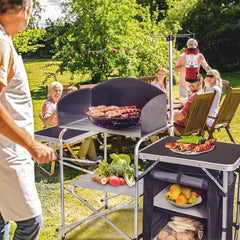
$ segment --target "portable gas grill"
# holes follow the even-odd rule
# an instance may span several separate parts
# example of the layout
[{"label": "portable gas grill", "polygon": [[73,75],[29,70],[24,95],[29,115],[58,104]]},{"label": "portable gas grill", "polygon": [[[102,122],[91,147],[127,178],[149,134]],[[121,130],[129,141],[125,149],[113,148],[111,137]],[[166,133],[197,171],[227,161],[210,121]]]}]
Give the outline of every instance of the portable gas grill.
[{"label": "portable gas grill", "polygon": [[[87,174],[71,183],[72,189],[67,189],[64,185],[64,178],[63,165],[71,166],[65,163],[66,158],[63,155],[62,147],[66,141],[68,142],[77,138],[82,138],[82,133],[93,135],[99,133],[104,133],[104,158],[107,159],[107,134],[127,136],[140,138],[135,147],[135,157],[142,142],[148,140],[150,137],[168,129],[170,126],[167,122],[167,95],[159,89],[141,80],[130,78],[115,78],[99,84],[93,88],[81,89],[70,93],[62,98],[57,104],[57,113],[58,125],[52,131],[57,131],[59,135],[51,133],[51,129],[42,130],[35,133],[35,137],[39,140],[51,142],[57,142],[60,148],[59,157],[60,168],[61,202],[61,216],[62,226],[57,229],[57,231],[62,231],[62,239],[64,239],[66,234],[85,222],[96,217],[101,217],[126,239],[133,239],[125,233],[103,215],[122,208],[134,207],[134,218],[135,238],[138,238],[138,199],[143,193],[143,184],[142,177],[136,178],[136,182],[135,186],[131,188],[126,185],[122,187],[102,186],[91,180],[92,173]],[[141,115],[140,120],[133,124],[131,117],[124,127],[117,128],[113,127],[109,128],[100,127],[92,123],[86,113],[87,109],[92,106],[100,106],[98,105],[112,106],[112,105],[120,107],[125,106],[135,106],[141,110]],[[93,214],[86,218],[71,224],[65,225],[64,195],[64,191],[70,192],[80,201],[93,211]],[[96,209],[92,206],[74,190],[79,187],[100,190],[105,192],[104,204],[103,208]],[[110,209],[107,202],[111,197],[121,195],[132,196],[131,200],[121,204],[114,208]],[[138,162],[135,158],[135,175],[139,177],[138,166]],[[76,134],[79,130],[79,136],[75,136],[71,139],[71,134],[67,133],[72,131]],[[110,197],[106,193],[113,193],[116,194]],[[68,135],[67,139],[64,137]]]}]

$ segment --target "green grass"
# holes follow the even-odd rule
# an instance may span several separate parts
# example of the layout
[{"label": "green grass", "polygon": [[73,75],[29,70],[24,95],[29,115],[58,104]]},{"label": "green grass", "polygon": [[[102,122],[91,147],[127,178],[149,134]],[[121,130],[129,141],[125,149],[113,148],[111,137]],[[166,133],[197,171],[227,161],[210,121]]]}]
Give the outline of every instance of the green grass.
[{"label": "green grass", "polygon": [[[56,228],[60,227],[61,221],[60,189],[59,178],[59,167],[57,163],[55,173],[51,178],[36,166],[36,183],[39,195],[42,203],[43,215],[45,220],[44,224],[38,240],[54,240],[61,239],[61,232],[55,232]],[[42,84],[44,81],[47,73],[54,73],[56,66],[52,65],[59,63],[51,60],[26,60],[25,65],[28,75],[30,88],[33,100],[34,115],[35,123],[35,131],[42,129],[42,123],[38,116],[41,112],[42,105],[46,98],[46,93],[45,84],[50,84],[55,78],[48,79],[46,83]],[[124,238],[104,221],[100,218],[88,222],[77,228],[67,235],[66,239],[77,240],[106,240],[110,239],[119,240]],[[91,214],[91,211],[87,208],[74,197],[70,193],[66,192],[65,196],[66,218],[66,223],[81,219]],[[106,216],[119,226],[122,230],[132,237],[134,236],[134,228],[133,209],[124,209],[109,214]],[[88,199],[98,207],[100,206],[100,200],[103,196],[102,192],[85,189],[78,189],[82,197]],[[80,83],[85,82],[88,76],[74,76],[73,81],[70,73],[65,73],[57,78],[62,84],[68,84],[72,82],[76,86]],[[231,124],[231,131],[237,143],[240,143],[239,125],[240,113],[240,106]],[[235,87],[240,87],[240,71],[231,73],[223,73],[222,78],[230,81],[230,86]],[[79,171],[65,167],[64,177],[66,186],[71,189],[69,182],[83,174]],[[123,151],[133,156],[134,142],[129,138],[123,141]],[[214,135],[219,141],[226,142],[230,142],[224,129]],[[121,201],[129,199],[125,196],[121,196],[108,202],[110,206],[114,206]],[[116,142],[110,139],[108,149],[108,153],[117,152]],[[139,216],[139,232],[142,232],[142,213],[142,199],[140,199]],[[178,97],[178,87],[174,85],[174,97]],[[16,224],[11,223],[11,236]],[[99,155],[103,155],[103,152],[100,148]],[[140,168],[143,165],[140,161]]]}]

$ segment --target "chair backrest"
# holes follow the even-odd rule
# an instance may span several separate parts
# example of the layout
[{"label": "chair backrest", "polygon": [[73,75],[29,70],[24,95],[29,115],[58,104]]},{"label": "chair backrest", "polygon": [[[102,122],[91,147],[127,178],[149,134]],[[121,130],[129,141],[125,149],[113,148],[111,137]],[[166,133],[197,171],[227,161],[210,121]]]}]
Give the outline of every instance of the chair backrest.
[{"label": "chair backrest", "polygon": [[215,121],[214,122],[212,127],[214,127],[219,124],[227,124],[229,125],[239,105],[240,101],[240,88],[232,88],[230,87],[226,95],[220,108],[217,116]]},{"label": "chair backrest", "polygon": [[147,77],[143,77],[137,78],[144,81],[148,83],[149,83],[153,82],[156,78],[156,76],[151,76]]},{"label": "chair backrest", "polygon": [[67,85],[63,85],[62,97],[73,91],[77,90],[78,88],[71,83]]},{"label": "chair backrest", "polygon": [[225,80],[222,80],[222,92],[220,100],[221,100],[225,93],[229,84],[229,81]]},{"label": "chair backrest", "polygon": [[[71,83],[69,83],[71,84],[63,85],[62,97],[73,91],[77,90],[78,88]],[[48,84],[47,86],[46,84],[46,91],[48,95],[49,88]],[[80,88],[80,83],[78,87]]]},{"label": "chair backrest", "polygon": [[216,93],[215,91],[213,92],[206,93],[200,94],[195,94],[188,113],[187,117],[185,121],[185,127],[183,133],[182,131],[182,135],[189,135],[190,133],[194,133],[198,132],[202,133],[205,126],[208,115],[211,108],[212,103],[214,99]]}]

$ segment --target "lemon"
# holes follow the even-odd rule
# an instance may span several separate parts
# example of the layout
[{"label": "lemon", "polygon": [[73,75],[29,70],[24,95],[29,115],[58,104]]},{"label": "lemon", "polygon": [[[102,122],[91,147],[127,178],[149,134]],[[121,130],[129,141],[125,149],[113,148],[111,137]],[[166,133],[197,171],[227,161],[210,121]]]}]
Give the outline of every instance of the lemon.
[{"label": "lemon", "polygon": [[165,194],[165,198],[168,200],[172,200],[172,194],[169,192]]},{"label": "lemon", "polygon": [[177,198],[180,194],[181,193],[180,188],[178,189],[179,188],[175,189],[172,193],[172,200],[176,200]]}]

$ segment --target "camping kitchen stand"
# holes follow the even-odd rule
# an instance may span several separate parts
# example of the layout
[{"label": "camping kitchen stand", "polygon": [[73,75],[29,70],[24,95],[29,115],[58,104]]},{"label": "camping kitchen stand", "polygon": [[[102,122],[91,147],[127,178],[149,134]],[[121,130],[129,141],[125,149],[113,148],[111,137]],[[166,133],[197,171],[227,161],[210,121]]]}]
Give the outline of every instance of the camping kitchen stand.
[{"label": "camping kitchen stand", "polygon": [[[60,166],[62,225],[58,230],[62,231],[62,239],[65,239],[66,234],[84,222],[100,216],[116,230],[126,239],[132,239],[103,215],[119,209],[128,207],[128,202],[111,209],[100,212],[107,204],[108,197],[104,198],[105,206],[97,210],[86,202],[86,200],[77,195],[75,191],[76,187],[81,187],[131,196],[133,196],[134,201],[134,217],[135,239],[139,239],[143,236],[138,234],[138,198],[144,193],[144,197],[153,200],[153,195],[148,195],[148,191],[144,192],[150,186],[144,186],[144,191],[142,187],[142,178],[144,181],[144,185],[148,183],[148,175],[155,173],[156,178],[162,181],[167,181],[169,177],[168,173],[163,171],[159,172],[156,169],[163,163],[169,163],[202,169],[208,178],[220,189],[223,194],[222,200],[222,239],[227,240],[225,231],[227,227],[228,203],[228,179],[229,173],[237,169],[240,163],[240,148],[237,144],[215,143],[216,147],[212,152],[191,156],[187,156],[174,153],[164,147],[164,143],[177,139],[172,136],[162,139],[139,151],[140,144],[147,140],[152,136],[167,129],[172,126],[166,123],[166,113],[167,105],[166,94],[152,86],[142,81],[135,79],[121,78],[119,79],[112,79],[100,84],[92,89],[86,89],[78,90],[69,94],[59,101],[57,112],[59,127],[55,127],[42,130],[35,133],[37,139],[51,143],[51,142],[59,144],[60,150]],[[136,183],[132,189],[125,185],[123,188],[116,188],[109,186],[102,186],[96,183],[92,182],[90,173],[72,182],[72,190],[67,189],[64,185],[64,181],[63,166],[68,164],[63,156],[62,147],[65,143],[75,142],[89,136],[99,133],[104,132],[104,154],[106,160],[106,134],[123,135],[140,138],[135,147],[134,152],[135,175]],[[101,128],[94,125],[90,122],[85,114],[85,110],[92,106],[101,104],[112,105],[135,105],[142,108],[141,125],[127,129],[117,130]],[[94,212],[87,218],[65,226],[64,205],[64,190],[70,192]],[[138,173],[138,158],[153,162],[149,164],[143,173]],[[215,180],[208,169],[212,169],[223,173],[223,184]],[[191,181],[183,175],[185,185],[191,185]],[[152,233],[150,233],[143,239],[152,239]],[[145,218],[145,208],[153,206],[143,206],[143,218]],[[125,96],[131,93],[133,95],[131,99]],[[72,227],[68,232],[64,231],[71,226]],[[162,208],[154,202],[155,207]],[[154,228],[149,220],[150,228]],[[204,218],[210,217],[205,213]],[[197,182],[193,177],[189,179]],[[133,89],[139,89],[135,93]],[[202,178],[197,179],[200,183]],[[175,182],[172,178],[170,182]],[[111,96],[118,96],[114,98]]]},{"label": "camping kitchen stand", "polygon": [[[233,171],[239,167],[240,161],[240,145],[223,143],[218,142],[214,143],[215,148],[209,152],[196,155],[184,155],[176,153],[165,147],[165,143],[170,142],[175,142],[177,138],[170,136],[162,139],[146,147],[139,152],[139,159],[148,160],[147,167],[152,169],[148,176],[144,178],[144,198],[145,200],[143,210],[143,232],[144,240],[153,239],[161,229],[170,220],[171,216],[179,214],[196,217],[202,219],[213,219],[214,211],[223,213],[219,215],[219,219],[215,218],[215,222],[208,222],[207,226],[209,231],[207,239],[220,239],[228,240],[231,234],[232,228],[232,212],[235,180],[233,180]],[[212,189],[218,194],[218,189],[222,197],[222,206],[218,206],[217,195],[208,200],[207,204],[203,203],[192,208],[186,209],[177,208],[167,203],[164,196],[166,192],[166,186],[170,183],[177,183],[207,190],[209,183],[214,185]],[[213,232],[215,228],[211,229],[209,226],[217,225],[222,218],[222,223],[219,229],[221,233]],[[238,222],[235,222],[237,226],[235,234],[238,234]],[[153,161],[154,167],[153,166],[148,162]],[[158,222],[160,226],[154,226]],[[237,221],[239,213],[237,211]],[[207,206],[212,204],[211,208]],[[232,181],[232,185],[228,182]],[[226,233],[230,231],[230,235]],[[220,205],[221,199],[218,204]],[[157,188],[152,187],[153,185]]]},{"label": "camping kitchen stand", "polygon": [[[63,130],[59,133],[60,150],[59,156],[60,170],[61,192],[61,215],[62,225],[58,230],[62,231],[62,239],[64,239],[66,234],[84,222],[100,216],[116,230],[126,239],[133,239],[107,219],[104,215],[115,210],[128,207],[126,203],[118,206],[114,208],[101,211],[104,207],[97,210],[78,195],[76,194],[75,189],[81,187],[92,189],[102,190],[107,193],[108,192],[133,196],[134,204],[134,217],[135,239],[141,239],[138,235],[138,198],[143,194],[142,177],[138,177],[138,161],[136,155],[138,148],[142,142],[149,139],[149,137],[157,134],[171,127],[167,122],[167,96],[159,89],[141,80],[130,78],[116,78],[101,83],[91,89],[83,89],[77,90],[65,96],[59,101],[57,105],[58,127]],[[68,131],[88,131],[92,133],[104,133],[104,158],[106,159],[106,146],[107,142],[106,137],[107,134],[122,135],[140,138],[135,148],[135,157],[134,161],[135,165],[136,182],[135,186],[131,188],[127,186],[114,187],[110,186],[102,186],[96,183],[91,180],[91,174],[88,174],[72,182],[72,190],[67,189],[64,185],[64,179],[63,166],[66,165],[62,150],[64,143],[64,136]],[[141,122],[139,125],[125,129],[109,129],[98,127],[90,122],[85,112],[90,106],[97,106],[100,105],[106,105],[127,106],[134,105],[142,110],[141,117]],[[72,193],[79,200],[92,210],[94,213],[87,218],[65,226],[64,201],[64,190]],[[35,136],[41,135],[41,131],[49,131],[47,129],[36,132]],[[104,200],[107,208],[107,200],[110,198],[106,196]],[[64,230],[73,227],[67,232]],[[44,136],[41,140],[45,141]]]},{"label": "camping kitchen stand", "polygon": [[[71,231],[84,222],[100,216],[116,230],[126,239],[139,239],[143,236],[138,234],[138,198],[143,194],[142,182],[158,166],[161,161],[166,162],[171,161],[176,164],[181,164],[201,168],[214,182],[223,193],[227,192],[228,171],[232,171],[239,166],[239,157],[230,167],[226,167],[225,164],[211,164],[208,158],[205,166],[200,160],[195,162],[196,155],[192,160],[186,160],[186,164],[182,162],[178,162],[182,157],[177,155],[173,157],[163,156],[161,152],[147,154],[148,150],[160,143],[159,141],[140,151],[139,152],[140,145],[151,137],[167,129],[170,129],[170,135],[173,136],[173,123],[172,66],[171,51],[173,36],[169,35],[168,39],[169,43],[169,65],[170,87],[170,124],[167,123],[167,98],[165,93],[149,84],[137,79],[127,78],[122,78],[112,79],[99,84],[91,89],[81,89],[73,92],[65,96],[58,102],[57,107],[58,124],[57,131],[60,131],[58,136],[52,137],[48,129],[42,130],[35,133],[36,139],[44,141],[58,143],[60,148],[59,160],[60,168],[61,202],[61,216],[62,226],[56,230],[62,231],[62,239],[65,239],[66,234]],[[67,189],[64,185],[64,165],[71,166],[64,161],[69,159],[64,158],[62,148],[65,142],[70,143],[72,140],[71,135],[66,141],[65,136],[71,131],[80,131],[79,139],[83,139],[81,131],[85,134],[89,132],[91,136],[101,132],[104,133],[104,158],[107,159],[107,134],[121,135],[135,137],[139,138],[134,150],[135,177],[136,183],[134,187],[122,186],[118,188],[109,186],[102,186],[96,183],[92,182],[90,173],[72,182],[72,190]],[[111,209],[102,210],[107,207],[107,201],[110,197],[105,194],[105,206],[97,210],[78,195],[74,190],[78,187],[100,190],[107,193],[108,192],[133,196],[134,204],[134,238],[130,237],[106,218],[105,214],[121,208],[126,208],[128,203],[123,204]],[[140,125],[127,129],[116,130],[97,127],[90,122],[85,112],[90,106],[97,106],[99,105],[114,105],[118,106],[135,105],[142,110],[141,121]],[[77,222],[65,225],[64,202],[64,190],[70,192],[79,200],[92,210],[93,214],[86,218]],[[223,170],[223,186],[214,180],[206,168],[214,169],[217,166],[216,170]],[[147,167],[143,173],[138,173],[138,161],[139,157],[148,160],[155,160],[152,164]],[[224,195],[223,200],[223,216],[227,216],[227,199]],[[227,240],[224,231],[221,238]],[[215,152],[218,148],[216,147],[212,153],[206,153],[206,156]],[[225,227],[225,221],[223,218],[223,227]],[[72,228],[66,232],[66,228]],[[149,195],[150,198],[154,197]]]},{"label": "camping kitchen stand", "polygon": [[[100,95],[100,101],[94,102],[91,98],[90,89],[84,92],[82,90],[80,99],[73,93],[68,101],[68,96],[65,96],[64,104],[64,109],[71,108],[72,111],[69,115],[68,111],[58,112],[58,126],[62,126],[62,128],[56,127],[35,132],[35,139],[47,142],[51,147],[55,142],[60,148],[60,170],[61,192],[61,212],[62,228],[58,228],[62,231],[62,239],[65,238],[64,213],[64,183],[63,164],[80,170],[85,172],[89,172],[86,169],[78,167],[64,161],[65,160],[69,161],[70,159],[63,158],[62,146],[65,144],[70,144],[85,138],[85,134],[94,135],[94,133],[89,132],[93,130],[97,131],[95,134],[102,132],[104,133],[104,158],[107,159],[107,145],[106,134],[109,133],[120,135],[126,135],[134,137],[140,137],[140,139],[136,145],[134,152],[134,159],[136,174],[136,183],[134,187],[135,191],[134,195],[136,200],[134,209],[135,215],[134,222],[135,234],[135,239],[138,239],[138,225],[137,221],[138,217],[138,203],[139,189],[138,182],[141,178],[137,180],[138,172],[138,150],[142,142],[146,140],[151,136],[170,128],[170,135],[174,135],[173,128],[173,97],[172,93],[173,86],[172,63],[172,42],[174,39],[174,35],[161,35],[157,36],[151,36],[151,39],[164,37],[169,43],[169,69],[170,91],[170,124],[167,124],[166,120],[166,96],[155,100],[155,109],[148,107],[150,111],[146,111],[145,115],[150,115],[152,119],[145,117],[145,125],[147,125],[146,132],[143,131],[138,127],[131,128],[130,132],[125,130],[117,131],[109,131],[105,129],[97,128],[86,119],[86,115],[84,111],[95,103],[110,105],[114,103],[104,100],[102,103]],[[145,91],[150,85],[141,86],[140,96],[136,100],[136,91],[139,91],[138,84],[130,90],[127,82],[122,90],[121,97],[129,98],[126,105],[132,104],[142,108],[152,97],[163,93],[161,92],[155,93],[149,98],[144,100],[140,105],[135,103],[142,98],[141,94],[145,96]],[[82,132],[76,135],[76,131],[73,135],[74,139],[69,131],[80,128]],[[117,99],[119,96],[119,92],[112,91],[118,95],[111,94],[107,98]],[[131,239],[121,231],[116,228],[126,239]],[[74,126],[69,125],[69,123],[73,123],[77,120],[79,120],[77,126],[73,124]],[[58,102],[58,110],[61,109],[61,104]],[[178,37],[191,36],[191,33],[186,35]],[[121,106],[118,100],[115,105]],[[156,104],[159,99],[162,104]],[[158,110],[161,115],[155,114]],[[128,95],[125,94],[126,90],[128,91]],[[135,96],[135,100],[133,102],[133,96]],[[150,119],[147,122],[146,119]],[[106,201],[105,200],[107,206],[107,199]]]},{"label": "camping kitchen stand", "polygon": [[[228,203],[228,196],[225,195],[228,191],[228,179],[229,173],[237,169],[240,163],[240,148],[237,144],[215,143],[216,147],[213,151],[199,155],[187,156],[174,153],[164,147],[165,141],[171,142],[176,138],[172,136],[162,139],[139,151],[141,143],[149,139],[150,137],[171,127],[167,122],[167,101],[166,94],[160,90],[140,80],[129,78],[118,78],[106,81],[98,85],[92,89],[81,89],[73,92],[67,95],[60,100],[57,106],[58,122],[58,126],[42,130],[35,133],[36,139],[51,143],[51,142],[59,144],[60,156],[59,160],[60,166],[61,202],[61,214],[62,226],[57,230],[62,231],[62,239],[65,239],[66,234],[71,231],[84,222],[97,217],[101,217],[108,223],[126,239],[140,239],[143,235],[144,239],[152,239],[152,233],[146,236],[143,227],[143,234],[138,235],[138,198],[144,193],[144,199],[153,200],[153,195],[148,193],[148,188],[154,187],[153,184],[148,186],[148,176],[154,174],[159,181],[168,181],[169,173],[162,171],[158,172],[156,169],[163,163],[171,163],[175,165],[187,166],[202,169],[209,180],[220,189],[223,194],[222,215],[222,239],[227,240],[225,231],[227,227]],[[104,133],[104,158],[106,159],[106,147],[107,141],[106,134],[123,135],[140,138],[135,147],[134,152],[135,176],[136,183],[134,187],[123,186],[119,187],[105,186],[92,182],[90,173],[72,182],[72,190],[67,189],[64,185],[64,165],[71,166],[64,161],[69,159],[64,158],[62,148],[64,144],[77,141],[100,132]],[[101,128],[91,123],[85,113],[85,110],[94,105],[116,105],[120,106],[131,105],[135,105],[142,110],[141,121],[140,125],[131,128],[118,130],[112,129]],[[104,198],[105,206],[97,210],[74,191],[79,187],[93,189],[102,191],[131,196],[134,198],[129,201],[110,209],[107,208],[107,200],[113,196]],[[89,208],[93,211],[93,214],[86,218],[71,224],[65,225],[64,203],[64,191],[68,191]],[[134,238],[130,237],[104,216],[106,214],[116,210],[129,207],[129,203],[134,202]],[[138,173],[138,158],[145,160],[147,162],[154,161],[150,164],[146,164],[147,167],[143,173]],[[223,186],[219,181],[215,180],[208,169],[223,172]],[[186,178],[183,173],[184,184],[191,186],[191,181],[203,182],[202,178]],[[151,204],[146,206],[144,202],[143,211],[143,218],[146,218],[146,208],[152,208]],[[149,219],[150,228],[154,228]],[[203,218],[208,218],[206,212]],[[173,178],[168,182],[175,182]],[[70,230],[66,231],[67,228],[71,228]],[[162,230],[159,227],[157,231]],[[144,181],[144,189],[142,181]]]}]

